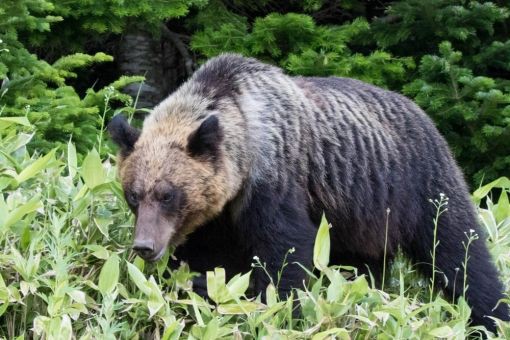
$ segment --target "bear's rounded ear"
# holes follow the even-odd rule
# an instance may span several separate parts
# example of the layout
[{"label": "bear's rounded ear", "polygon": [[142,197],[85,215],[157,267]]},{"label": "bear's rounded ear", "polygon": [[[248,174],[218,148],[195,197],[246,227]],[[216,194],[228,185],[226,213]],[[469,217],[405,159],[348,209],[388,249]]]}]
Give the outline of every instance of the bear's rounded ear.
[{"label": "bear's rounded ear", "polygon": [[140,130],[129,125],[129,124],[124,116],[119,114],[113,117],[109,123],[107,128],[110,135],[113,141],[120,147],[121,153],[124,157],[130,154],[134,150],[134,145],[138,139],[140,135]]},{"label": "bear's rounded ear", "polygon": [[201,156],[212,157],[216,157],[223,138],[223,133],[218,119],[216,115],[212,115],[203,121],[198,129],[191,133],[188,139],[187,151],[192,156],[197,157]]}]

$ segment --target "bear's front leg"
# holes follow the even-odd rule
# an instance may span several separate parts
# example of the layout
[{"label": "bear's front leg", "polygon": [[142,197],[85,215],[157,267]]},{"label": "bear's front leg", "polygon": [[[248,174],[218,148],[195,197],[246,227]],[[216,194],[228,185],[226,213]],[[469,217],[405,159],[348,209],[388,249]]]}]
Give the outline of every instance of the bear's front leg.
[{"label": "bear's front leg", "polygon": [[239,273],[244,273],[250,270],[249,261],[246,254],[242,251],[243,247],[237,243],[238,239],[234,235],[232,226],[222,215],[200,227],[193,233],[189,235],[185,243],[179,246],[175,251],[174,256],[177,260],[170,260],[170,266],[174,268],[178,267],[181,261],[188,263],[191,271],[201,274],[193,279],[193,291],[206,299],[207,296],[206,271],[213,271],[215,267],[220,267],[224,268],[228,279]]},{"label": "bear's front leg", "polygon": [[[252,273],[253,287],[255,295],[261,293],[265,300],[265,291],[268,284],[272,282],[279,291],[281,297],[286,297],[292,288],[301,288],[306,277],[306,273],[302,267],[311,268],[316,230],[307,213],[308,209],[304,205],[305,200],[301,196],[291,193],[274,195],[268,190],[259,190],[257,195],[252,197],[250,205],[240,221],[245,241],[251,249],[252,261],[256,265]],[[257,266],[257,261],[266,269]]]}]

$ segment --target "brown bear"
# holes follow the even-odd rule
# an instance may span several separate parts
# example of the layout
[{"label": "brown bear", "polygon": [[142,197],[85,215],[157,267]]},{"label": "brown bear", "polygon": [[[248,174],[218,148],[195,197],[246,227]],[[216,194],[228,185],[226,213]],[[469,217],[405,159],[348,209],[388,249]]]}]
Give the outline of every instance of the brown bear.
[{"label": "brown bear", "polygon": [[[222,265],[229,275],[249,270],[253,257],[258,256],[272,276],[276,275],[288,250],[294,248],[280,280],[279,291],[285,295],[292,288],[302,287],[306,274],[296,262],[311,267],[314,238],[322,213],[331,221],[331,263],[370,268],[379,277],[385,251],[385,227],[388,218],[387,255],[390,260],[399,247],[430,276],[436,207],[428,201],[443,195],[449,198],[448,210],[440,217],[437,232],[436,266],[446,279],[440,284],[450,296],[462,294],[466,234],[480,231],[465,181],[444,140],[427,115],[410,100],[400,95],[353,79],[292,77],[285,75],[279,68],[233,54],[225,54],[208,61],[181,87],[156,107],[145,120],[141,131],[129,126],[122,116],[115,116],[109,124],[110,135],[120,147],[118,160],[120,176],[127,201],[136,216],[133,248],[145,259],[153,262],[163,255],[168,245],[177,246],[176,257],[188,262],[192,270],[202,272]],[[470,244],[467,270],[467,298],[472,308],[472,320],[494,331],[494,323],[487,315],[509,320],[508,306],[497,302],[503,297],[503,287],[484,241],[482,237]],[[270,280],[262,270],[255,270],[252,276],[255,293],[262,292]]]}]

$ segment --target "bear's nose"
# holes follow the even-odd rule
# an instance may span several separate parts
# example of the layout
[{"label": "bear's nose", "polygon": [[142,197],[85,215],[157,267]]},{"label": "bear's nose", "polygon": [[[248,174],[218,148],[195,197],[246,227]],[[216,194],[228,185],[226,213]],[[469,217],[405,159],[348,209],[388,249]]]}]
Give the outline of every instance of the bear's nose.
[{"label": "bear's nose", "polygon": [[154,242],[150,240],[135,240],[134,245],[133,243],[133,248],[142,258],[146,259],[151,257],[153,253],[154,247]]}]

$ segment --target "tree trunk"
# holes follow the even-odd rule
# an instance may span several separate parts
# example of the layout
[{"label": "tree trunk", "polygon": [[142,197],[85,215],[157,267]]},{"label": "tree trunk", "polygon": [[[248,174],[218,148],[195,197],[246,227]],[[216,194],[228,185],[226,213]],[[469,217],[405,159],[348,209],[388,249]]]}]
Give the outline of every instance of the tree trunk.
[{"label": "tree trunk", "polygon": [[119,44],[118,57],[119,73],[123,75],[143,75],[146,79],[143,84],[132,84],[124,88],[124,92],[130,95],[135,99],[138,94],[137,108],[152,108],[164,98],[166,94],[166,85],[163,73],[162,60],[162,51],[161,44],[159,39],[154,39],[149,33],[141,31],[132,31],[123,35]]},{"label": "tree trunk", "polygon": [[192,73],[194,62],[187,51],[187,46],[181,42],[176,34],[170,31],[163,25],[161,38],[155,38],[148,33],[140,30],[134,31],[124,34],[119,44],[118,57],[119,73],[125,75],[144,75],[146,79],[143,85],[139,84],[132,84],[123,90],[134,98],[138,95],[138,101],[137,108],[152,108],[173,91]]}]

